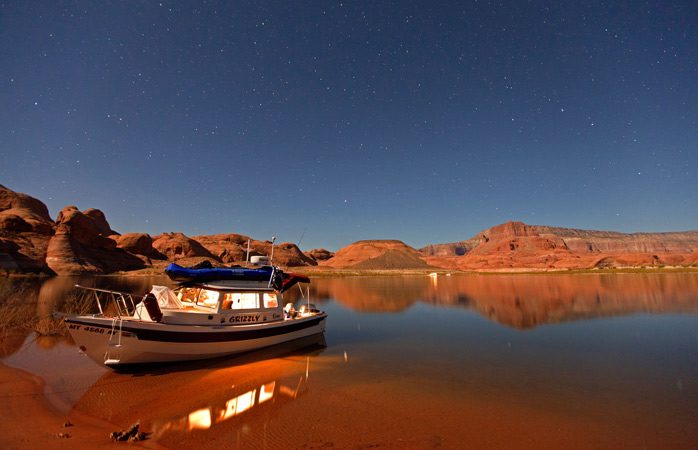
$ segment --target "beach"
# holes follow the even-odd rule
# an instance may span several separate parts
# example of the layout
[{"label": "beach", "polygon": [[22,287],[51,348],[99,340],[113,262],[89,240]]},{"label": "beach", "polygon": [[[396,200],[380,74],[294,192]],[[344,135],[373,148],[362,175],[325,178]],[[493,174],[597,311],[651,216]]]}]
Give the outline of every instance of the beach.
[{"label": "beach", "polygon": [[[24,371],[0,364],[0,416],[4,418],[3,429],[0,435],[0,447],[7,450],[35,448],[76,449],[113,448],[113,443],[108,435],[112,432],[121,430],[118,426],[71,410],[68,414],[57,411],[43,395],[44,382],[41,378]],[[134,446],[138,448],[156,448],[138,445]]]}]

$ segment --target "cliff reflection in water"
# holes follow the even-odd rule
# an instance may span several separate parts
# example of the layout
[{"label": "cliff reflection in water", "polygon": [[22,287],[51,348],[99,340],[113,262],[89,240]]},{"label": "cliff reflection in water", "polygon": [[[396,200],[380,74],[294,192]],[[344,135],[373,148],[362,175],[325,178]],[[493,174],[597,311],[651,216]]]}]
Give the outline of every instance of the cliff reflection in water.
[{"label": "cliff reflection in water", "polygon": [[[332,278],[313,277],[311,285],[311,300],[319,306],[332,299],[352,310],[362,312],[401,312],[418,303],[439,306],[458,307],[475,311],[493,321],[520,329],[528,329],[537,325],[603,317],[648,313],[698,313],[698,272],[686,273],[618,274],[508,274],[486,275],[474,274],[432,277],[428,276],[383,276]],[[50,315],[54,310],[64,310],[67,299],[77,291],[76,284],[137,293],[146,292],[153,284],[173,285],[166,276],[138,277],[115,277],[60,277],[44,279],[0,278],[0,310],[5,317],[11,304],[14,323],[21,324]],[[30,331],[0,320],[0,329],[14,329],[12,335],[5,336],[0,343],[0,356],[7,356],[17,350]],[[59,341],[55,338],[38,336],[44,348],[49,348]],[[285,295],[285,301],[300,301],[297,290],[290,290]]]},{"label": "cliff reflection in water", "polygon": [[364,312],[397,312],[405,310],[419,302],[431,305],[458,307],[475,311],[493,321],[519,329],[528,329],[538,325],[586,319],[646,313],[698,313],[698,273],[656,273],[652,274],[540,274],[483,275],[475,274],[447,276],[365,277],[314,280],[317,297],[332,298],[349,309]]}]

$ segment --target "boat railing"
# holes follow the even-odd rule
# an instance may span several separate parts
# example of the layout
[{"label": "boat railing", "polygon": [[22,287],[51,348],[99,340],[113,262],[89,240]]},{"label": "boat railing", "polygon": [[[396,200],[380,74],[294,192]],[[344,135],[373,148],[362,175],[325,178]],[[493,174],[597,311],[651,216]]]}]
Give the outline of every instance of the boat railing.
[{"label": "boat railing", "polygon": [[[78,288],[93,292],[100,314],[105,316],[105,310],[109,311],[108,306],[109,304],[113,305],[114,311],[117,317],[128,316],[132,316],[137,313],[136,305],[142,300],[144,296],[125,292],[90,287],[79,285],[74,286]],[[101,302],[105,303],[104,307]]]}]

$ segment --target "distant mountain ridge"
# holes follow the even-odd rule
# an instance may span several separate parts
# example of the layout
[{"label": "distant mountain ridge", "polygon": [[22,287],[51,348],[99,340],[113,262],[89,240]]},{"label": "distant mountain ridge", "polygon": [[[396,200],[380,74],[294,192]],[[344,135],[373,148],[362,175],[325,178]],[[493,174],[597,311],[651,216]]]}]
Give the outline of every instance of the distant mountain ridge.
[{"label": "distant mountain ridge", "polygon": [[591,268],[650,266],[683,265],[694,265],[698,263],[698,231],[663,233],[638,233],[632,234],[528,225],[521,222],[508,222],[483,231],[468,241],[421,248],[427,263],[451,270],[499,271],[536,270],[557,270]]},{"label": "distant mountain ridge", "polygon": [[624,253],[691,253],[698,250],[698,231],[654,233],[643,232],[630,234],[611,231],[602,231],[535,225],[526,225],[520,222],[510,222],[482,231],[469,240],[452,243],[431,245],[419,249],[425,256],[463,256],[476,248],[482,243],[483,237],[486,241],[491,238],[494,232],[494,238],[529,236],[536,236],[549,239],[573,251],[617,254]]},{"label": "distant mountain ridge", "polygon": [[243,264],[249,248],[249,256],[274,254],[274,263],[285,267],[302,266],[318,270],[393,271],[506,271],[677,265],[698,266],[698,231],[626,234],[617,232],[584,230],[509,222],[488,229],[467,240],[449,244],[431,245],[417,250],[398,240],[362,240],[344,247],[335,254],[321,248],[304,253],[293,243],[274,244],[234,233],[188,237],[181,233],[164,233],[153,237],[144,233],[129,233],[122,235],[112,229],[102,211],[92,208],[81,212],[75,205],[64,208],[53,222],[44,203],[27,195],[14,192],[0,185],[0,268],[6,272],[43,273],[52,275],[101,274],[142,269],[153,266],[163,267],[169,262],[188,264],[208,259],[220,265]]}]

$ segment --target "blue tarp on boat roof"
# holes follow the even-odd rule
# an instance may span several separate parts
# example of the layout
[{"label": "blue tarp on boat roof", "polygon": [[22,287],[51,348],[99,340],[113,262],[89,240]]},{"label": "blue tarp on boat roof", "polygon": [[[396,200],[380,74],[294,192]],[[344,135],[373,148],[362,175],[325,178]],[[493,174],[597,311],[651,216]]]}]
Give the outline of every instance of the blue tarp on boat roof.
[{"label": "blue tarp on boat roof", "polygon": [[170,263],[164,271],[173,281],[184,282],[199,282],[221,280],[239,280],[262,281],[270,281],[274,271],[273,266],[264,266],[257,268],[209,268],[195,269],[182,267],[174,263]]}]

